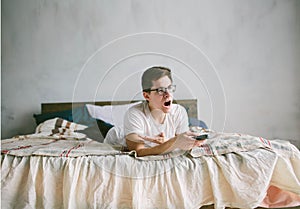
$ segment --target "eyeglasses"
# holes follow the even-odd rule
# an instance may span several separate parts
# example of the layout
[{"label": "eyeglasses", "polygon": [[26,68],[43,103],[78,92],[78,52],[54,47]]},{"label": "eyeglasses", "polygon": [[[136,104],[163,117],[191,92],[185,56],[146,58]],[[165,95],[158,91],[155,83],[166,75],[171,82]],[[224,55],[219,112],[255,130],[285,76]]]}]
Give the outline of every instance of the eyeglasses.
[{"label": "eyeglasses", "polygon": [[176,90],[176,85],[171,85],[167,87],[168,88],[161,87],[154,89],[146,89],[143,91],[148,92],[155,91],[161,96],[162,96],[167,93],[174,93]]}]

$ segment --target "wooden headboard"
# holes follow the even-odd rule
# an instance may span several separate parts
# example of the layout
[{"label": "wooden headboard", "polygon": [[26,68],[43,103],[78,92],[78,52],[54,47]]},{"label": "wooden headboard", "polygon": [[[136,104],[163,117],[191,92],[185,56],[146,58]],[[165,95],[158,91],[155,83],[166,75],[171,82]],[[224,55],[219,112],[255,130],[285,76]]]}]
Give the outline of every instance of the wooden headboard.
[{"label": "wooden headboard", "polygon": [[[107,101],[87,102],[75,102],[55,103],[42,103],[41,105],[41,109],[42,113],[56,112],[59,111],[68,110],[74,108],[83,106],[86,104],[92,104],[101,106],[108,105],[118,105],[131,103],[136,102],[138,101],[136,100],[132,101]],[[190,117],[197,118],[197,99],[185,99],[181,100],[177,100],[173,103],[177,103],[183,106],[187,109],[188,115]]]}]

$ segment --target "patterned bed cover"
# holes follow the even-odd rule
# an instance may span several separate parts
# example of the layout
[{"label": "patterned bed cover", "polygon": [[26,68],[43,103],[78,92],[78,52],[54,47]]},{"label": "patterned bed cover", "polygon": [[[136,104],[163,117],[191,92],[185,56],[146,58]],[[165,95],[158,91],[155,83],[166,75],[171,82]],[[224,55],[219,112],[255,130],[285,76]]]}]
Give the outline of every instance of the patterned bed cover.
[{"label": "patterned bed cover", "polygon": [[76,133],[69,133],[65,136],[59,134],[50,136],[48,132],[43,132],[14,138],[1,141],[1,178],[2,208],[9,208],[126,208],[200,208],[201,206],[213,204],[215,208],[233,207],[237,208],[274,207],[290,207],[300,205],[300,152],[296,147],[285,141],[271,141],[263,138],[234,133],[218,133],[210,131],[210,137],[202,147],[196,148],[188,152],[178,150],[165,155],[142,157],[136,157],[135,153],[126,151],[123,146],[113,146],[97,142],[80,136],[76,140]]}]

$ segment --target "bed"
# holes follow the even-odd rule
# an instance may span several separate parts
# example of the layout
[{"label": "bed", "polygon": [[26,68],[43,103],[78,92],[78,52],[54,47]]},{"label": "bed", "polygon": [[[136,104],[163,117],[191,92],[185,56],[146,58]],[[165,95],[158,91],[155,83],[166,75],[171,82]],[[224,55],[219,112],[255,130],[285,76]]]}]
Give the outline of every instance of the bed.
[{"label": "bed", "polygon": [[[203,146],[187,151],[176,150],[170,153],[156,156],[138,157],[135,152],[128,151],[124,145],[119,143],[102,143],[113,128],[118,128],[120,121],[111,117],[105,118],[105,112],[116,112],[119,116],[128,106],[139,101],[59,103],[50,103],[42,104],[42,113],[35,115],[37,126],[35,134],[16,136],[10,139],[1,140],[1,200],[2,208],[79,208],[217,208],[260,208],[296,207],[300,205],[300,152],[296,147],[287,141],[277,140],[270,140],[257,136],[252,136],[240,133],[221,133],[207,129],[202,121],[197,120],[197,100],[180,100],[176,102],[186,107],[190,120],[191,130],[205,131],[210,135]],[[99,119],[97,114],[102,111],[102,115]],[[88,107],[95,108],[93,112]]]}]

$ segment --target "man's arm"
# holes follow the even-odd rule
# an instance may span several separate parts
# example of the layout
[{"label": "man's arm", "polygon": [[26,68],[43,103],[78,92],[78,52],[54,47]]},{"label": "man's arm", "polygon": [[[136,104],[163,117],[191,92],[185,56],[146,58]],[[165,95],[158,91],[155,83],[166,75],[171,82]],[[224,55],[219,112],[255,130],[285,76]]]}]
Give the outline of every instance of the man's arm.
[{"label": "man's arm", "polygon": [[134,150],[136,151],[138,156],[156,155],[161,154],[165,152],[171,148],[174,143],[174,138],[171,139],[163,143],[153,147],[145,147],[144,143],[142,141],[144,140],[138,135],[133,133],[126,136],[126,142],[129,150]]},{"label": "man's arm", "polygon": [[153,155],[163,154],[169,152],[170,152],[177,148],[184,150],[189,150],[193,148],[195,146],[199,146],[204,142],[202,141],[198,141],[191,138],[191,136],[196,136],[194,135],[196,134],[188,132],[190,133],[184,133],[174,137],[163,143],[153,147],[145,147],[143,140],[138,134],[133,133],[126,136],[126,142],[129,150],[135,150],[140,158],[142,156]]}]

